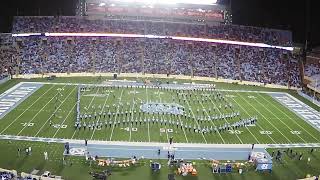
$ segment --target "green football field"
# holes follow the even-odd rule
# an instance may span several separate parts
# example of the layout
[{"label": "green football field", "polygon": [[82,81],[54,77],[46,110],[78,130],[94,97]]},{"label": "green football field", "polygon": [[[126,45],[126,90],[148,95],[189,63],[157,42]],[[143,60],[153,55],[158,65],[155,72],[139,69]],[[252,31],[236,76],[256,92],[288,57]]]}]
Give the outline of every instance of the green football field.
[{"label": "green football field", "polygon": [[[260,92],[223,91],[227,86],[218,87],[216,91],[192,91],[188,90],[180,91],[151,88],[140,88],[128,87],[120,88],[102,87],[88,88],[80,92],[80,112],[82,116],[92,114],[91,118],[82,118],[81,129],[74,128],[77,116],[77,99],[79,86],[68,84],[45,84],[3,118],[1,120],[0,135],[9,135],[72,139],[82,139],[112,141],[151,142],[168,142],[170,137],[174,137],[174,141],[183,143],[242,144],[257,143],[264,144],[319,143],[320,133],[291,111],[273,99],[270,95]],[[148,107],[148,103],[152,106],[151,110],[160,105],[170,110],[179,107],[178,111],[183,108],[183,115],[173,115],[169,113],[152,113],[148,112],[142,113],[142,106]],[[225,130],[210,132],[208,130],[215,127],[219,128],[227,124],[235,124],[242,119],[257,118],[257,122],[247,126],[241,126],[237,128],[231,127]],[[220,116],[234,114],[233,118],[221,118]],[[217,93],[224,99],[219,101]],[[208,116],[218,118],[208,120]],[[89,124],[96,127],[89,129]],[[87,129],[83,128],[84,121]],[[202,133],[204,128],[206,132]],[[235,115],[239,112],[239,116]]]}]

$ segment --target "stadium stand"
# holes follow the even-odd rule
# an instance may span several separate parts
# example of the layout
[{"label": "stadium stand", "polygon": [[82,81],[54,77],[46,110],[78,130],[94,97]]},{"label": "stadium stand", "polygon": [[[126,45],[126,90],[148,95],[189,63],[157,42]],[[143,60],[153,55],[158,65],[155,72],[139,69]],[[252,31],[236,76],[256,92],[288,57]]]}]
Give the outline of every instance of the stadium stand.
[{"label": "stadium stand", "polygon": [[[191,42],[168,39],[91,37],[15,37],[3,36],[2,41],[9,45],[1,47],[1,74],[32,74],[80,72],[142,73],[212,77],[227,79],[248,81],[287,86],[300,87],[299,68],[297,58],[288,51],[274,48],[263,48],[225,44],[214,44],[206,42]],[[14,17],[13,32],[100,32],[123,33],[133,33],[163,35],[169,35],[218,38],[222,39],[281,44],[291,44],[290,32],[233,25],[208,25],[204,23],[182,23],[164,22],[144,20],[140,21],[112,19],[104,20],[90,20],[85,17]]]},{"label": "stadium stand", "polygon": [[[101,72],[124,73],[141,73],[196,76],[215,77],[215,71],[218,78],[240,80],[240,72],[242,80],[272,84],[287,85],[290,79],[292,80],[291,86],[298,87],[300,82],[297,71],[298,67],[297,62],[293,56],[286,54],[286,50],[261,48],[246,46],[240,46],[224,44],[218,44],[214,45],[206,42],[193,42],[177,41],[169,39],[113,38],[99,38],[77,37],[70,38],[62,37],[47,37],[45,41],[38,37],[20,37],[21,45],[17,58],[21,60],[19,67],[20,74],[54,73],[73,72]],[[287,59],[284,59],[284,55],[287,55]],[[47,60],[43,59],[47,56]]]},{"label": "stadium stand", "polygon": [[155,19],[149,20],[136,20],[116,19],[94,20],[90,20],[90,18],[84,17],[15,17],[13,25],[13,33],[34,32],[100,32],[125,33],[146,34],[178,36],[199,37],[234,40],[252,42],[262,42],[274,45],[288,46],[292,45],[291,32],[270,29],[236,25],[214,24],[208,24],[204,22],[195,22],[191,23],[179,22],[169,22]]}]

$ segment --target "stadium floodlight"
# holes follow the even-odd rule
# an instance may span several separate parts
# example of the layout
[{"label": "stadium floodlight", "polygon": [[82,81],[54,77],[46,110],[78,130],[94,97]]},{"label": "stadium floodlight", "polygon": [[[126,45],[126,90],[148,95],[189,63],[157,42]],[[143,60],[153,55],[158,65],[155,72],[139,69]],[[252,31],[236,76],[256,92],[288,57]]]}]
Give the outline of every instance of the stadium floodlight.
[{"label": "stadium floodlight", "polygon": [[107,3],[103,3],[103,2],[99,4],[100,7],[103,6],[107,5],[105,4]]},{"label": "stadium floodlight", "polygon": [[134,3],[151,4],[191,4],[208,5],[213,5],[217,3],[217,0],[115,0],[119,2]]},{"label": "stadium floodlight", "polygon": [[[214,39],[198,38],[186,37],[166,36],[147,35],[139,34],[125,34],[105,33],[45,33],[45,36],[72,37],[101,37],[116,37],[137,38],[148,38],[165,39],[169,39],[185,41],[207,42],[212,43],[230,44],[235,45],[250,46],[254,47],[269,48],[283,49],[284,50],[293,51],[293,47],[287,47],[270,45],[262,43],[257,43],[245,42],[228,40]],[[30,34],[13,34],[12,37],[26,36]]]}]

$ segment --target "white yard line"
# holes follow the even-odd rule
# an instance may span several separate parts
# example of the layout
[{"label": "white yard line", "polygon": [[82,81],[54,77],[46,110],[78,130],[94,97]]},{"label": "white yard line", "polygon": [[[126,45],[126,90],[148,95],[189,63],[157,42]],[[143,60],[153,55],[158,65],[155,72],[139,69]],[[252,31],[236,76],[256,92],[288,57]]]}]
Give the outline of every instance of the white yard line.
[{"label": "white yard line", "polygon": [[254,109],[255,109],[255,111],[259,113],[272,127],[276,130],[290,143],[292,143],[292,141],[285,136],[276,126],[273,126],[275,125],[271,123],[259,110],[246,100],[246,98],[244,98],[241,96],[240,96],[244,101]]},{"label": "white yard line", "polygon": [[[219,112],[220,116],[222,114],[218,107],[216,107],[216,106],[213,102],[211,98],[209,96],[210,101],[215,107]],[[207,112],[202,103],[201,101],[200,103],[203,108],[204,108],[205,112],[207,115],[208,116],[209,116],[208,112]],[[242,145],[243,143],[243,142],[237,134],[235,132],[236,137],[238,138],[241,143]],[[225,142],[220,133],[218,132],[224,143],[225,143]],[[223,118],[226,123],[229,124],[227,120],[224,118]],[[210,122],[214,125],[215,127],[215,125],[211,119]],[[232,127],[230,128],[233,130],[234,130]]]},{"label": "white yard line", "polygon": [[75,104],[70,110],[67,115],[62,122],[61,122],[59,127],[54,134],[52,138],[55,138],[56,135],[61,128],[61,127],[69,116],[76,106],[77,105],[77,101]]},{"label": "white yard line", "polygon": [[[184,127],[183,129],[184,135],[187,143],[189,143],[186,133]],[[178,118],[180,122],[180,125],[182,121],[179,115]],[[172,121],[171,117],[170,115],[170,118]]]},{"label": "white yard line", "polygon": [[[133,122],[133,114],[135,102],[135,98],[136,94],[135,95],[136,88],[135,86],[133,91],[134,91],[132,102],[131,113],[130,112],[131,117],[131,121]],[[129,137],[129,142],[131,142],[132,134],[132,122],[131,124],[130,122]]]},{"label": "white yard line", "polygon": [[54,85],[46,91],[40,96],[29,106],[18,116],[3,130],[2,130],[0,134],[2,134],[4,132],[14,123],[27,111],[35,104],[46,94],[54,87],[56,86]]},{"label": "white yard line", "polygon": [[[165,129],[167,138],[167,142],[169,142],[169,136],[167,130],[167,126],[165,126]],[[158,103],[161,103],[162,102],[160,94],[160,89],[157,90],[159,91],[157,91],[160,102]],[[163,122],[164,122],[162,116],[160,117]],[[158,123],[158,125],[159,125],[159,124]]]},{"label": "white yard line", "polygon": [[70,92],[67,96],[61,103],[57,108],[45,122],[34,136],[37,136],[40,132],[42,129],[47,123],[54,115],[57,110],[58,112],[58,110],[62,105],[68,98],[76,88],[76,86],[74,89],[70,91]]},{"label": "white yard line", "polygon": [[[169,142],[169,135],[167,131],[167,126],[165,124],[165,128],[167,140],[168,144]],[[163,117],[162,116],[160,117],[163,122]],[[159,125],[159,124],[158,123],[158,125]]]},{"label": "white yard line", "polygon": [[[245,126],[245,127],[252,136],[256,141],[256,142],[260,144],[259,140],[256,138],[247,126]],[[230,98],[238,104],[239,107],[239,104],[232,98]],[[210,99],[213,105],[214,104],[215,105],[212,101],[211,99]],[[248,116],[251,116],[248,114],[247,112]],[[227,95],[229,95],[228,92]],[[226,97],[226,96],[225,95],[225,97]],[[228,97],[228,99],[229,99],[229,98]],[[220,113],[220,110],[219,111]]]},{"label": "white yard line", "polygon": [[71,138],[72,139],[73,139],[77,131],[78,130],[75,130]]},{"label": "white yard line", "polygon": [[[188,139],[184,128],[183,127],[183,132],[187,143],[188,143]],[[182,123],[182,121],[179,115],[178,114],[178,118],[180,122],[181,125]],[[171,116],[169,116],[171,121],[172,121],[172,120]],[[170,95],[172,99],[172,97],[174,96]]]},{"label": "white yard line", "polygon": [[[93,96],[88,106],[88,110],[89,109],[96,96]],[[100,86],[96,89],[98,90],[94,93],[97,94],[100,88]]]},{"label": "white yard line", "polygon": [[[262,103],[261,103],[257,100],[255,98],[253,99],[261,105],[275,117],[283,124],[289,129],[291,130],[289,131],[293,131],[294,130],[285,123],[277,116],[271,111]],[[308,141],[306,141],[298,134],[296,134],[300,139],[306,143]],[[266,102],[271,103],[269,101]],[[262,96],[261,97],[265,100]]]},{"label": "white yard line", "polygon": [[[239,107],[249,116],[250,116],[250,115],[246,109],[241,106],[240,105],[237,101],[232,98],[231,98],[238,106]],[[268,133],[267,136],[274,142],[272,143],[276,143],[276,142]],[[256,123],[257,127],[259,127],[262,131],[266,131],[258,124],[260,123]],[[237,93],[240,98],[242,98],[241,95],[240,95]],[[256,138],[254,135],[253,136]]]},{"label": "white yard line", "polygon": [[[105,100],[102,108],[101,109],[100,113],[102,113],[106,105],[106,103],[110,95],[108,94],[107,98]],[[98,127],[94,128],[93,132],[90,139],[91,141],[92,139],[97,128]],[[99,122],[101,118],[101,116],[100,114],[97,121]]]},{"label": "white yard line", "polygon": [[[187,99],[186,102],[188,106],[191,110],[191,112],[193,116],[194,120],[198,126],[199,128],[200,126],[196,119],[195,120],[195,116],[191,107]],[[202,136],[206,144],[207,144],[207,141],[204,135],[203,134],[202,132],[201,134]],[[224,143],[224,140],[223,141]]]},{"label": "white yard line", "polygon": [[[217,132],[219,136],[225,145],[225,141],[221,135],[221,134],[218,130]],[[205,112],[207,115],[208,117],[209,115],[205,109],[202,103],[200,102],[199,102],[202,107],[205,111]],[[215,127],[218,127],[212,122],[214,121],[210,120],[211,124]],[[239,141],[243,144],[241,140]],[[198,98],[197,99],[198,101]]]},{"label": "white yard line", "polygon": [[[42,109],[45,109],[48,104],[58,95],[60,95],[58,93],[54,95],[41,109],[35,114],[31,120],[27,122],[27,124],[31,123],[38,115],[39,114],[44,110]],[[19,135],[20,135],[23,130],[29,126],[25,126],[16,134]],[[63,87],[64,88],[66,85]]]},{"label": "white yard line", "polygon": [[[147,126],[148,124],[148,139],[150,143],[151,141],[150,132],[150,128],[149,119],[147,119],[147,124],[148,122]],[[146,95],[146,102],[147,104],[149,100],[148,99],[148,94],[147,87],[145,87]]]},{"label": "white yard line", "polygon": [[[88,106],[88,109],[90,107],[95,97],[96,96],[93,96]],[[73,134],[71,138],[72,140],[77,131],[77,129],[75,129]],[[96,92],[95,93],[96,95],[100,87],[98,87]],[[81,97],[81,91],[80,93],[80,99]],[[79,104],[80,106],[82,105],[80,104]],[[78,85],[77,87],[79,88]],[[79,85],[80,85],[80,84],[79,83]],[[80,100],[80,102],[81,102],[81,101]]]},{"label": "white yard line", "polygon": [[293,118],[288,115],[284,111],[280,109],[264,97],[260,94],[258,94],[270,104],[283,114],[297,125],[302,129],[308,134],[312,137],[318,141],[320,140],[318,139],[314,136],[308,131],[305,129],[298,123],[293,119],[295,118]]},{"label": "white yard line", "polygon": [[112,130],[110,136],[109,141],[111,141],[113,136],[113,132],[115,127],[115,125],[117,118],[117,114],[119,111],[121,101],[124,89],[122,88],[120,89],[122,89],[118,103],[119,103],[117,109],[115,117],[113,124]]}]

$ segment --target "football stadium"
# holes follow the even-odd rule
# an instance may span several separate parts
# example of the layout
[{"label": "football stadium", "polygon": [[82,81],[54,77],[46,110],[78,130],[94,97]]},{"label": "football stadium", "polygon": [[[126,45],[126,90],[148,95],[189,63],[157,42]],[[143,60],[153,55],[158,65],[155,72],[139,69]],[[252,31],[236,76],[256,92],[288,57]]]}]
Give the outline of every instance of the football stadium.
[{"label": "football stadium", "polygon": [[231,6],[219,1],[209,0],[195,1],[191,0],[159,1],[135,0],[81,0],[77,2],[76,16],[13,16],[11,33],[0,33],[0,177],[4,180],[50,180],[125,179],[161,180],[256,179],[318,179],[320,174],[320,105],[318,83],[320,72],[320,51],[315,48],[309,51],[293,42],[293,31],[232,24]]}]

